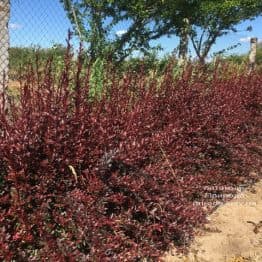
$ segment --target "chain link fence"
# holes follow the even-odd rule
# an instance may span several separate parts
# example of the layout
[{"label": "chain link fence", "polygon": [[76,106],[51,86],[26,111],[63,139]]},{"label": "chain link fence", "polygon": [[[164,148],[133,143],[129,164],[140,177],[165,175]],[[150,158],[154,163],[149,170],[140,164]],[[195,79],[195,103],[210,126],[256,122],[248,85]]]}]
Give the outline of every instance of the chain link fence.
[{"label": "chain link fence", "polygon": [[0,91],[2,91],[4,84],[5,77],[7,77],[8,73],[9,55],[8,51],[9,45],[8,20],[9,22],[10,12],[10,1],[8,0],[0,0]]},{"label": "chain link fence", "polygon": [[[47,55],[49,49],[50,50],[59,47],[60,49],[65,46],[68,30],[72,30],[72,26],[60,1],[58,0],[0,0],[0,70],[1,74],[0,78],[2,89],[3,87],[3,81],[9,74],[9,82],[17,79],[18,68],[30,58],[34,50],[44,50]],[[78,46],[79,42],[78,38],[76,36],[72,41],[73,46]]]}]

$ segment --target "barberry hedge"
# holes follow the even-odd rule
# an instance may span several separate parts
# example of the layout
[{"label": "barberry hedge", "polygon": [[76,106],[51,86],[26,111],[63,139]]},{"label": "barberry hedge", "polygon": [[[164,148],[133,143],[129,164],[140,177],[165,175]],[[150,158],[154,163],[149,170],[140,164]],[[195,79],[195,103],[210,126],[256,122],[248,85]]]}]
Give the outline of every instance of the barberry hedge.
[{"label": "barberry hedge", "polygon": [[194,236],[194,228],[206,222],[206,215],[212,210],[196,203],[207,202],[207,188],[215,188],[208,193],[221,194],[220,186],[236,186],[254,182],[258,177],[251,174],[261,168],[261,127],[262,77],[259,73],[246,74],[219,64],[211,73],[190,65],[180,74],[174,77],[172,63],[167,69],[161,81],[144,74],[128,72],[120,77],[111,69],[106,73],[104,88],[100,96],[90,96],[90,70],[82,68],[82,57],[76,64],[69,52],[66,57],[65,67],[58,80],[52,68],[52,61],[48,62],[44,70],[29,67],[22,80],[19,100],[7,99],[3,94],[0,115],[0,259],[6,261],[140,261],[146,258],[150,261],[156,261],[173,245],[180,251],[185,251]]}]

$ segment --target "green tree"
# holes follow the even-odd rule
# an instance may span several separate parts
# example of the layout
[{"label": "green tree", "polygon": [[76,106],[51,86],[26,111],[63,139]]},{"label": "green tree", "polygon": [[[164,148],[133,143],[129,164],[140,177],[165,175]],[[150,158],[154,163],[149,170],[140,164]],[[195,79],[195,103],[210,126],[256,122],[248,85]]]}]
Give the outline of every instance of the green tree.
[{"label": "green tree", "polygon": [[200,0],[162,0],[157,8],[158,12],[152,14],[155,24],[155,26],[152,38],[156,39],[164,35],[169,35],[167,36],[176,35],[179,37],[179,44],[177,48],[177,51],[179,59],[182,62],[187,59],[188,48],[189,42],[189,36],[192,29],[192,24],[195,19],[197,13],[200,5]]},{"label": "green tree", "polygon": [[[149,44],[152,27],[152,13],[157,7],[154,1],[147,1],[146,9],[143,0],[129,0],[131,1],[118,0],[60,0],[63,4],[68,16],[74,27],[75,32],[78,34],[83,41],[88,43],[88,50],[91,61],[95,62],[97,58],[103,58],[110,59],[114,61],[121,61],[131,54],[135,49],[144,53],[151,49]],[[120,33],[116,33],[116,27],[125,21],[125,27]]]},{"label": "green tree", "polygon": [[[200,2],[199,7],[196,12],[192,20],[190,21],[192,26],[190,33],[190,37],[195,51],[201,63],[204,64],[205,60],[209,53],[212,47],[216,42],[218,38],[231,32],[237,32],[236,26],[241,22],[245,20],[253,19],[257,16],[262,14],[262,0],[224,0],[216,1],[204,0]],[[249,31],[253,29],[249,26],[247,29]]]},{"label": "green tree", "polygon": [[[187,55],[189,40],[191,40],[195,51],[201,63],[204,63],[212,47],[216,42],[218,38],[233,31],[236,32],[236,25],[245,20],[254,18],[262,13],[262,0],[256,0],[154,0],[98,0],[61,0],[64,4],[66,10],[70,19],[75,27],[76,31],[83,39],[89,43],[89,51],[92,61],[99,57],[105,57],[120,61],[129,55],[136,49],[145,53],[150,49],[150,40],[154,40],[166,35],[176,35],[181,39],[178,48],[178,55],[181,60],[185,60]],[[123,34],[117,36],[114,32],[116,25],[122,24],[125,20],[129,26]]]},{"label": "green tree", "polygon": [[[158,5],[157,11],[150,13],[151,16],[154,21],[154,29],[151,33],[150,39],[156,39],[163,35],[176,35],[181,39],[178,48],[178,57],[183,60],[185,60],[187,55],[189,40],[190,39],[193,45],[193,47],[201,63],[204,64],[206,58],[210,52],[211,48],[216,42],[218,38],[231,32],[237,32],[236,26],[242,21],[252,19],[262,14],[262,0],[176,0],[163,0],[155,4]],[[144,9],[146,9],[147,1],[144,1]],[[251,30],[252,28],[248,26],[247,30]]]}]

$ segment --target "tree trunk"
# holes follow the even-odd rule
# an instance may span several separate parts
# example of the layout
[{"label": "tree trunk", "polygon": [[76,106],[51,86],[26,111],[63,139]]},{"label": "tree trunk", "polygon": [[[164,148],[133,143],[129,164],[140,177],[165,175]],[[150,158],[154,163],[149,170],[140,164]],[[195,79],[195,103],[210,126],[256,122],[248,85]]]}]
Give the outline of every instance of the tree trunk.
[{"label": "tree trunk", "polygon": [[202,66],[206,65],[205,64],[205,57],[204,56],[200,56],[199,59],[199,64]]},{"label": "tree trunk", "polygon": [[10,0],[1,0],[0,3],[0,93],[2,93],[4,89],[4,85],[7,83],[8,79],[9,56],[8,51],[9,53],[9,38],[8,25],[10,14]]},{"label": "tree trunk", "polygon": [[180,35],[180,41],[178,49],[178,63],[179,65],[183,65],[186,63],[187,59],[188,50],[189,40],[189,32],[190,26],[188,17],[183,19],[184,26],[181,31]]}]

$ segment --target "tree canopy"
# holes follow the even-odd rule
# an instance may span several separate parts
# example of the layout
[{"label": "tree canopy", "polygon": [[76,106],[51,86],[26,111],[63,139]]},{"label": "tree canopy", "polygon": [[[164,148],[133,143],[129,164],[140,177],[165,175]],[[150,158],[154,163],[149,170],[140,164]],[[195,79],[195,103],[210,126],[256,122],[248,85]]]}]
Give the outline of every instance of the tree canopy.
[{"label": "tree canopy", "polygon": [[[144,1],[130,0],[131,1],[117,0],[102,0],[98,1],[92,0],[60,0],[63,4],[68,16],[74,27],[76,33],[80,36],[82,40],[89,43],[89,52],[90,56],[93,60],[97,57],[105,57],[117,60],[122,60],[136,50],[147,52],[150,48],[149,42],[150,38],[153,8],[154,9],[158,8],[155,1],[148,1],[145,9],[144,6]],[[117,30],[125,21],[125,27],[117,33]]]},{"label": "tree canopy", "polygon": [[[193,21],[191,22],[192,26],[190,33],[190,38],[194,47],[196,53],[202,63],[204,63],[204,61],[210,51],[211,48],[218,38],[231,32],[237,32],[236,26],[242,21],[252,19],[262,13],[262,2],[259,0],[225,0],[217,1],[203,0],[205,1],[200,1],[200,5],[198,9],[197,15],[195,16]],[[247,29],[249,31],[253,29],[249,26]]]},{"label": "tree canopy", "polygon": [[[188,49],[189,39],[191,40],[196,54],[203,64],[205,59],[209,53],[211,48],[218,38],[233,31],[236,32],[236,27],[240,22],[248,19],[252,19],[262,13],[262,1],[258,0],[167,0],[101,0],[97,1],[93,0],[60,0],[64,5],[70,19],[75,28],[75,32],[79,34],[83,40],[89,43],[89,51],[91,59],[98,57],[105,57],[121,61],[135,50],[146,52],[150,49],[150,41],[155,40],[165,35],[177,35],[180,39],[180,43],[178,48],[179,56],[185,57]],[[115,30],[125,23],[125,28],[117,34]]]},{"label": "tree canopy", "polygon": [[161,8],[157,14],[157,20],[159,24],[162,24],[166,31],[166,34],[174,34],[180,37],[179,49],[180,55],[184,56],[186,55],[182,53],[187,51],[188,38],[190,38],[197,56],[203,64],[211,48],[216,42],[218,38],[231,32],[237,32],[236,26],[242,21],[255,18],[257,16],[262,14],[262,0],[219,0],[221,1],[213,0],[178,0],[174,1],[170,0],[163,0]]}]

